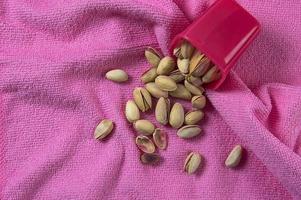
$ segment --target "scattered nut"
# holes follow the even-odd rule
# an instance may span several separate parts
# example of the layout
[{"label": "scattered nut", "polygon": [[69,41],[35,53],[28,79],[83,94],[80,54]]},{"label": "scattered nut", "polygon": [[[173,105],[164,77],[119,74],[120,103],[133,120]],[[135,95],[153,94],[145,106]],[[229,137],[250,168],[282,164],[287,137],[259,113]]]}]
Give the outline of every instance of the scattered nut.
[{"label": "scattered nut", "polygon": [[236,145],[229,154],[226,160],[225,161],[225,165],[230,168],[233,168],[239,165],[242,155],[242,152],[243,150],[241,145]]},{"label": "scattered nut", "polygon": [[164,75],[159,75],[161,76],[158,76],[155,80],[156,85],[162,90],[165,91],[173,91],[177,89],[177,85],[175,81],[169,77]]},{"label": "scattered nut", "polygon": [[183,106],[179,103],[175,103],[172,108],[170,112],[169,123],[172,127],[177,129],[181,127],[183,125],[184,121],[184,111]]},{"label": "scattered nut", "polygon": [[150,121],[146,120],[138,120],[133,123],[134,127],[137,132],[142,134],[145,135],[152,135],[153,131],[154,133],[155,127]]},{"label": "scattered nut", "polygon": [[143,153],[140,157],[141,162],[144,164],[153,165],[157,164],[160,160],[160,156],[158,154],[154,153],[149,154],[147,153]]},{"label": "scattered nut", "polygon": [[139,110],[137,106],[133,100],[129,100],[126,104],[125,113],[127,120],[131,123],[132,123],[140,119],[140,114]]},{"label": "scattered nut", "polygon": [[113,122],[111,120],[105,119],[101,121],[96,128],[94,134],[95,139],[103,139],[110,134],[114,127]]},{"label": "scattered nut", "polygon": [[153,67],[154,68],[151,68],[145,72],[143,74],[141,78],[141,81],[145,84],[150,82],[154,82],[155,78],[158,76],[156,72],[157,68]]},{"label": "scattered nut", "polygon": [[167,56],[163,58],[162,58],[158,66],[157,70],[157,74],[162,75],[170,75],[168,74],[174,70],[176,65],[174,60],[172,60],[174,59],[168,56]]},{"label": "scattered nut", "polygon": [[133,97],[136,104],[141,111],[144,112],[152,108],[152,102],[151,97],[149,93],[145,88],[138,87],[134,89],[133,93]]},{"label": "scattered nut", "polygon": [[170,91],[169,93],[171,97],[172,95],[172,97],[181,99],[186,100],[190,100],[192,96],[190,92],[187,90],[185,86],[181,84],[177,84],[177,89],[174,91]]},{"label": "scattered nut", "polygon": [[156,119],[160,124],[166,125],[168,123],[169,119],[170,106],[170,102],[169,99],[162,97],[158,100],[155,111],[155,115]]},{"label": "scattered nut", "polygon": [[204,115],[204,113],[202,111],[198,110],[194,110],[192,111],[188,111],[190,112],[186,113],[185,117],[185,121],[184,121],[186,125],[194,125],[198,123],[203,119]]},{"label": "scattered nut", "polygon": [[168,96],[168,92],[166,91],[161,90],[154,82],[149,82],[151,83],[147,83],[145,86],[146,89],[151,95],[152,96],[156,98],[164,97],[167,98]]},{"label": "scattered nut", "polygon": [[156,128],[153,134],[153,140],[156,145],[158,148],[163,150],[166,149],[167,145],[167,136],[165,132],[160,129],[157,128],[157,130]]},{"label": "scattered nut", "polygon": [[177,131],[177,135],[181,138],[187,139],[188,138],[192,138],[200,134],[202,130],[201,129],[198,125],[188,125],[184,126]]},{"label": "scattered nut", "polygon": [[147,60],[150,64],[151,66],[156,68],[157,66],[158,68],[158,65],[161,59],[161,58],[160,54],[153,48],[149,47],[145,50],[145,56]]},{"label": "scattered nut", "polygon": [[128,76],[126,72],[124,70],[118,69],[113,69],[115,70],[111,70],[106,73],[106,75],[105,75],[108,80],[111,80],[115,82],[124,82],[128,80]]},{"label": "scattered nut", "polygon": [[142,151],[146,153],[154,153],[155,151],[155,146],[153,142],[146,136],[141,136],[141,135],[136,137],[136,144],[138,148]]},{"label": "scattered nut", "polygon": [[191,101],[193,109],[194,108],[199,109],[203,109],[205,107],[206,103],[206,97],[202,95],[198,95],[200,96],[196,96],[192,97]]},{"label": "scattered nut", "polygon": [[184,171],[188,173],[188,174],[192,174],[196,172],[199,168],[202,163],[202,159],[203,160],[201,155],[200,154],[195,152],[191,152],[187,157],[184,164]]}]

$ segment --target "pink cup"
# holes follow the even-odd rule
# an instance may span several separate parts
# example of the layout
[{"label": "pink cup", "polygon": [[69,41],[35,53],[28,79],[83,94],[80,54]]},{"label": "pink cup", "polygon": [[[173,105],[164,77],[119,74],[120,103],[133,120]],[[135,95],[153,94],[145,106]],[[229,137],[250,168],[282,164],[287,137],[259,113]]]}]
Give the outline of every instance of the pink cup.
[{"label": "pink cup", "polygon": [[221,70],[222,75],[221,79],[205,86],[211,89],[217,89],[223,82],[231,69],[241,55],[255,38],[258,34],[260,30],[260,25],[257,20],[236,2],[233,0],[217,0],[207,11],[183,31],[174,38],[171,44],[171,52],[178,44],[178,43],[184,39],[188,41],[196,48],[203,53]]}]

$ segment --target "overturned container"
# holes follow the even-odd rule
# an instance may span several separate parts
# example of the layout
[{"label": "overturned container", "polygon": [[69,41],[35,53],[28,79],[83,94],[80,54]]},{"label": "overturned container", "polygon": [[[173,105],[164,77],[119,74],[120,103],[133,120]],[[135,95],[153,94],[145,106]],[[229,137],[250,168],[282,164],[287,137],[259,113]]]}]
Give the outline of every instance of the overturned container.
[{"label": "overturned container", "polygon": [[194,46],[197,50],[201,52],[213,62],[221,72],[221,78],[205,86],[211,89],[217,89],[223,82],[231,69],[242,54],[255,38],[258,34],[260,30],[260,25],[256,19],[236,2],[233,0],[217,0],[204,14],[197,19],[182,32],[175,36],[171,44],[171,50],[177,47],[184,39]]}]

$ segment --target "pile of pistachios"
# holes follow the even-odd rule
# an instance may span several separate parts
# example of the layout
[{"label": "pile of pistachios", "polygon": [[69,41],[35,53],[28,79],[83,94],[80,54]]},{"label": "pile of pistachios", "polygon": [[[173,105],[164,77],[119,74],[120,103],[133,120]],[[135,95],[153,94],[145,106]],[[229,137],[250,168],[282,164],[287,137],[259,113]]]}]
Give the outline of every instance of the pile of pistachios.
[{"label": "pile of pistachios", "polygon": [[[218,80],[221,76],[219,69],[203,54],[196,49],[188,42],[184,40],[173,52],[175,58],[168,56],[163,57],[158,51],[150,47],[145,50],[145,57],[152,67],[142,74],[141,79],[145,87],[136,87],[133,91],[133,100],[128,100],[125,107],[125,114],[126,118],[133,126],[137,133],[135,142],[139,150],[141,151],[140,160],[143,164],[155,164],[160,162],[161,157],[156,149],[163,150],[167,148],[167,135],[162,129],[158,128],[150,121],[145,119],[141,119],[140,112],[147,112],[154,108],[156,121],[165,126],[170,125],[172,128],[177,129],[177,136],[183,139],[195,138],[203,132],[198,123],[204,118],[204,113],[202,110],[206,105],[206,98],[204,95],[205,90],[202,86]],[[202,164],[203,159],[202,155],[196,152],[191,152],[187,157],[184,164],[184,170],[189,174],[195,173]],[[225,161],[225,165],[229,167],[234,167],[239,163],[241,156],[241,145],[237,146],[233,150]],[[118,69],[109,71],[106,75],[106,78],[115,82],[123,82],[128,80],[127,74],[123,70]],[[95,137],[101,139],[113,130],[113,124],[107,121],[101,122],[95,132]],[[181,103],[175,101],[176,99],[186,100],[191,102],[191,109],[185,112],[184,108]],[[153,98],[157,100],[155,105],[153,105]]]}]

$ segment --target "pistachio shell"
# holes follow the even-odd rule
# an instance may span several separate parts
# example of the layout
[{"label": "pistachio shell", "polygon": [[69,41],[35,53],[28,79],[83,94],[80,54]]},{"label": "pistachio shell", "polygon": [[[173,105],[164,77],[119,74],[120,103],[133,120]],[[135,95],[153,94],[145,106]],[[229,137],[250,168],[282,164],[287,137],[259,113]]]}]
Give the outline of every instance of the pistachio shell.
[{"label": "pistachio shell", "polygon": [[202,77],[202,81],[205,83],[210,83],[214,81],[219,79],[221,76],[220,70],[215,66],[214,66],[210,69],[209,69],[207,73]]},{"label": "pistachio shell", "polygon": [[164,75],[159,75],[161,76],[158,76],[155,80],[156,85],[162,90],[165,91],[173,91],[177,89],[177,85],[175,81],[169,77]]},{"label": "pistachio shell", "polygon": [[170,103],[169,99],[168,99],[161,97],[158,101],[156,106],[155,113],[156,120],[161,124],[166,125],[168,123],[169,117],[170,107]]},{"label": "pistachio shell", "polygon": [[206,103],[206,97],[202,95],[198,95],[200,96],[196,96],[192,97],[191,101],[193,109],[194,108],[199,109],[203,109],[205,107]]},{"label": "pistachio shell", "polygon": [[192,84],[197,87],[201,86],[203,83],[201,79],[201,78],[190,75],[188,75],[187,77],[186,75],[186,80]]},{"label": "pistachio shell", "polygon": [[186,80],[185,79],[184,84],[185,86],[188,91],[189,91],[194,95],[203,95],[201,94],[205,91],[204,88],[200,87],[202,86],[198,87],[197,87],[190,83]]},{"label": "pistachio shell", "polygon": [[191,152],[187,157],[184,164],[184,172],[185,170],[188,174],[192,174],[196,172],[200,166],[202,162],[202,160],[203,160],[201,155],[200,154],[195,152]]},{"label": "pistachio shell", "polygon": [[134,122],[134,127],[137,132],[142,134],[145,135],[150,135],[154,132],[155,128],[155,127],[150,121],[146,120],[138,120]]},{"label": "pistachio shell", "polygon": [[154,68],[151,68],[145,72],[143,74],[141,78],[141,80],[144,84],[145,83],[153,82],[157,76],[158,76],[156,72],[157,68],[153,67]]},{"label": "pistachio shell", "polygon": [[185,78],[185,76],[178,70],[174,70],[176,71],[171,72],[169,76],[171,78],[177,83],[182,82]]},{"label": "pistachio shell", "polygon": [[201,129],[198,125],[187,125],[183,127],[177,131],[177,135],[180,137],[185,139],[194,137],[200,134],[202,130]]},{"label": "pistachio shell", "polygon": [[111,80],[115,82],[124,82],[128,80],[128,76],[126,72],[124,70],[118,69],[113,69],[115,70],[111,70],[106,73],[106,75],[105,75],[108,80]]},{"label": "pistachio shell", "polygon": [[144,112],[148,110],[152,107],[152,102],[151,97],[149,93],[145,88],[138,87],[134,89],[133,93],[133,97],[136,104],[141,111]]},{"label": "pistachio shell", "polygon": [[148,47],[145,51],[145,56],[147,60],[150,64],[151,66],[156,68],[158,65],[160,61],[161,57],[161,56],[154,48],[150,47]]},{"label": "pistachio shell", "polygon": [[151,83],[147,83],[145,86],[146,89],[153,97],[158,98],[163,97],[167,98],[168,97],[168,93],[167,91],[163,91],[157,87],[157,85],[153,82],[149,82]]},{"label": "pistachio shell", "polygon": [[154,165],[157,164],[160,160],[160,156],[158,154],[154,153],[149,154],[147,153],[143,153],[140,157],[140,161],[144,164]]},{"label": "pistachio shell", "polygon": [[183,56],[181,54],[181,48],[180,47],[176,47],[173,51],[173,55],[178,58],[181,58],[182,60]]},{"label": "pistachio shell", "polygon": [[190,61],[189,70],[190,74],[192,73],[200,62],[205,56],[205,55],[198,51],[195,51]]},{"label": "pistachio shell", "polygon": [[172,60],[174,59],[168,56],[167,56],[163,58],[162,58],[158,66],[157,70],[157,74],[162,75],[168,75],[175,69],[175,65],[176,65],[174,60]]},{"label": "pistachio shell", "polygon": [[169,124],[174,128],[178,129],[179,128],[183,125],[184,121],[184,111],[183,106],[179,103],[175,103],[172,108],[170,114],[169,120]]},{"label": "pistachio shell", "polygon": [[155,151],[155,146],[153,142],[146,136],[141,136],[141,135],[136,137],[136,144],[138,148],[142,151],[146,153],[154,153]]},{"label": "pistachio shell", "polygon": [[157,128],[157,130],[156,128],[153,134],[153,140],[156,145],[158,148],[163,150],[166,149],[167,145],[167,136],[165,132],[160,129]]},{"label": "pistachio shell", "polygon": [[177,89],[174,91],[169,92],[170,96],[177,98],[186,100],[190,100],[192,96],[191,93],[187,90],[185,86],[181,84],[177,84]]},{"label": "pistachio shell", "polygon": [[94,134],[95,139],[102,139],[106,137],[106,136],[110,134],[114,127],[113,122],[111,120],[105,119],[101,121],[96,128]]},{"label": "pistachio shell", "polygon": [[208,70],[210,66],[211,61],[210,60],[209,58],[205,57],[201,59],[201,60],[196,66],[191,73],[193,75],[199,77],[205,74]]},{"label": "pistachio shell", "polygon": [[241,145],[236,145],[232,150],[228,156],[225,162],[225,165],[230,168],[233,168],[237,166],[240,162],[242,156],[242,152],[243,150]]},{"label": "pistachio shell", "polygon": [[183,41],[182,45],[181,46],[181,54],[183,57],[184,58],[190,58],[192,55],[194,51],[194,47],[187,41]]},{"label": "pistachio shell", "polygon": [[178,68],[181,73],[186,74],[189,72],[189,61],[190,63],[189,59],[177,59],[177,64]]},{"label": "pistachio shell", "polygon": [[194,110],[192,111],[188,111],[190,112],[186,113],[185,117],[185,121],[184,121],[186,125],[194,125],[198,123],[199,123],[199,121],[203,119],[204,115],[204,113],[202,111],[198,110]]},{"label": "pistachio shell", "polygon": [[125,112],[127,120],[131,123],[140,119],[140,114],[139,110],[137,106],[133,100],[129,100],[128,102],[127,100]]}]

